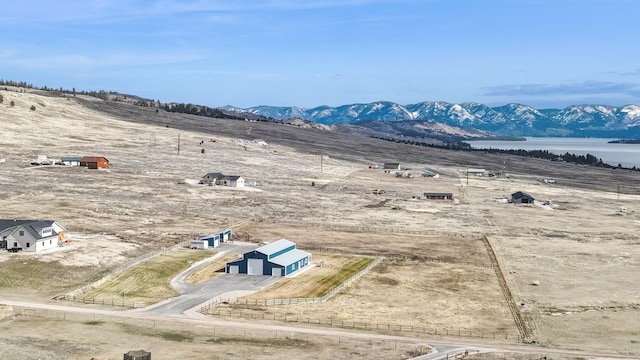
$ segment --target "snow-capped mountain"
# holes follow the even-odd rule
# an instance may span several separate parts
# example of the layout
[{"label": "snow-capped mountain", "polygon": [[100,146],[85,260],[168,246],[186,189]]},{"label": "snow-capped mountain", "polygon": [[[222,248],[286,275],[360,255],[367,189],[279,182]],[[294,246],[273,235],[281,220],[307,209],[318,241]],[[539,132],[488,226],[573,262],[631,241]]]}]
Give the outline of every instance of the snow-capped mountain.
[{"label": "snow-capped mountain", "polygon": [[279,119],[294,117],[313,121],[323,124],[350,124],[366,120],[377,121],[400,121],[404,120],[433,121],[452,126],[477,129],[502,136],[531,136],[640,137],[640,105],[630,105],[619,107],[603,105],[576,105],[561,109],[536,109],[528,105],[512,104],[496,107],[490,107],[476,102],[454,103],[427,101],[414,104],[402,105],[387,101],[373,102],[375,103],[345,105],[337,107],[322,106],[310,109],[304,109],[296,107],[281,107],[261,106],[244,109],[239,109],[228,106],[224,109],[243,111]]}]

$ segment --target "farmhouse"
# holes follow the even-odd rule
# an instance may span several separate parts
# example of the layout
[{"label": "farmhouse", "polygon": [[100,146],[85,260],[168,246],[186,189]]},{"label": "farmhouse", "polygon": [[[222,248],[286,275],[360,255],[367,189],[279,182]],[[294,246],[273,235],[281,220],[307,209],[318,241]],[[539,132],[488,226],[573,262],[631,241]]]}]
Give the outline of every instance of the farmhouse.
[{"label": "farmhouse", "polygon": [[245,183],[244,177],[240,176],[233,176],[225,175],[221,173],[209,173],[204,176],[200,182],[201,184],[216,185],[220,185],[230,187],[244,187]]},{"label": "farmhouse", "polygon": [[440,175],[438,173],[427,170],[426,170],[422,173],[422,177],[437,178],[439,178]]},{"label": "farmhouse", "polygon": [[62,156],[61,159],[60,159],[63,164],[69,166],[80,166],[80,162],[82,158],[83,157],[77,156]]},{"label": "farmhouse", "polygon": [[85,156],[80,159],[80,166],[84,166],[90,169],[104,169],[109,168],[109,160],[104,157],[96,156]]},{"label": "farmhouse", "polygon": [[242,258],[226,263],[226,272],[230,274],[264,275],[279,276],[287,276],[292,274],[309,265],[311,258],[311,254],[296,248],[296,244],[286,239],[282,239],[248,252],[244,254]]},{"label": "farmhouse", "polygon": [[424,194],[424,198],[430,200],[453,200],[453,194],[451,193],[441,193],[429,192],[425,192]]},{"label": "farmhouse", "polygon": [[57,247],[59,241],[63,239],[65,229],[55,221],[14,220],[10,220],[0,219],[0,247],[12,251],[18,251],[23,250],[25,251],[36,252]]},{"label": "farmhouse", "polygon": [[517,204],[533,204],[534,202],[534,198],[530,195],[524,192],[520,191],[517,192],[512,194],[511,202]]},{"label": "farmhouse", "polygon": [[383,165],[383,169],[388,170],[400,170],[400,163],[384,163]]},{"label": "farmhouse", "polygon": [[466,170],[466,174],[468,175],[483,176],[486,174],[486,170],[482,168],[469,168]]}]

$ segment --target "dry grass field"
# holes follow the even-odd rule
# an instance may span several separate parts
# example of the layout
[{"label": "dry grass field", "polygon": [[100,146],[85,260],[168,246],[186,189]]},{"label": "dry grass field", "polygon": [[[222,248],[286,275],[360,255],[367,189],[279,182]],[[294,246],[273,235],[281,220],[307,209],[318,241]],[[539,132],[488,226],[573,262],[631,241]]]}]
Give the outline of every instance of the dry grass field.
[{"label": "dry grass field", "polygon": [[314,267],[292,278],[285,278],[264,290],[245,297],[247,301],[258,300],[293,298],[309,298],[322,297],[336,287],[371,264],[375,259],[364,257],[340,256],[321,254],[313,254],[313,261],[317,264],[322,263],[323,267]]},{"label": "dry grass field", "polygon": [[206,265],[190,274],[185,280],[193,284],[200,284],[221,274],[225,272],[225,268],[226,262],[234,260],[238,258],[238,254],[226,254],[221,257],[214,260],[206,264]]},{"label": "dry grass field", "polygon": [[[133,257],[230,226],[245,241],[258,242],[286,238],[315,253],[384,255],[389,258],[327,302],[254,310],[386,323],[427,324],[431,326],[517,333],[481,236],[488,235],[518,306],[539,345],[640,355],[640,288],[637,276],[640,264],[639,172],[585,167],[510,156],[456,152],[394,143],[326,131],[273,124],[203,118],[90,99],[55,97],[0,89],[5,101],[0,106],[0,156],[0,182],[2,218],[57,219],[78,240],[49,254],[0,253],[0,298],[50,302],[52,297],[91,282]],[[108,157],[112,167],[101,171],[75,167],[29,165],[41,153],[50,157],[92,155]],[[216,171],[245,177],[258,185],[239,189],[196,185],[203,174]],[[403,178],[368,169],[368,165],[397,160],[417,177]],[[526,191],[539,200],[551,200],[551,206],[507,204],[505,200],[515,191]],[[465,167],[479,167],[497,171],[506,168],[509,178],[465,177]],[[457,201],[429,201],[412,198],[426,192],[452,192]],[[167,342],[156,336],[153,349],[185,351],[190,345]],[[132,335],[116,336],[97,326],[106,347]],[[25,333],[4,324],[3,333],[15,341],[26,338]],[[74,325],[61,330],[71,340],[87,329]],[[418,175],[426,168],[439,172],[440,178],[423,178]],[[318,357],[332,357],[321,343]],[[385,195],[373,195],[372,189],[389,190]],[[557,184],[545,184],[542,178],[556,178]],[[268,145],[257,144],[254,139],[264,139]]]},{"label": "dry grass field", "polygon": [[131,267],[117,276],[82,294],[86,298],[94,298],[107,301],[112,300],[120,301],[124,299],[128,302],[140,302],[149,305],[178,295],[177,291],[172,288],[169,283],[171,279],[188,268],[192,264],[207,257],[211,257],[211,252],[184,250],[176,250],[161,254]]}]

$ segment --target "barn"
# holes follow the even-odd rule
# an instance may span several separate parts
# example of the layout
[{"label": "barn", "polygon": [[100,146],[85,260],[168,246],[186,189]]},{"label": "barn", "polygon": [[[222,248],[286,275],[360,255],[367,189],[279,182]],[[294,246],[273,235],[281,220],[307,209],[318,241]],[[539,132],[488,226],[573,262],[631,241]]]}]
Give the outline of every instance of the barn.
[{"label": "barn", "polygon": [[62,156],[61,159],[60,159],[63,164],[69,166],[80,166],[80,162],[82,158],[83,157],[77,156]]},{"label": "barn", "polygon": [[226,263],[226,273],[233,274],[263,275],[280,276],[288,276],[293,274],[311,263],[311,254],[296,248],[296,244],[286,239],[282,239],[245,253],[242,258]]},{"label": "barn", "polygon": [[534,198],[530,195],[524,192],[520,191],[517,192],[512,194],[511,202],[517,204],[533,204],[534,202]]},{"label": "barn", "polygon": [[429,192],[425,192],[424,194],[424,198],[430,200],[453,200],[453,194],[451,193],[443,193]]},{"label": "barn", "polygon": [[222,243],[227,242],[231,239],[232,231],[230,228],[225,230],[218,233],[204,235],[200,235],[196,241],[205,241],[209,247],[213,248],[217,247]]},{"label": "barn", "polygon": [[104,157],[96,156],[85,156],[80,159],[80,166],[84,166],[90,169],[104,169],[109,168],[109,160]]}]

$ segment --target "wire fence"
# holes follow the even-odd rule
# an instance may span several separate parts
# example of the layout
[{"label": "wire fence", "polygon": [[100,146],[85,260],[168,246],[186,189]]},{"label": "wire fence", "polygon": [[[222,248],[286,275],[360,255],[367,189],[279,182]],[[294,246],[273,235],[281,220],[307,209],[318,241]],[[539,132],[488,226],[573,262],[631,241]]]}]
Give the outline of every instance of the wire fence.
[{"label": "wire fence", "polygon": [[189,246],[190,241],[184,241],[171,246],[172,247],[163,248],[157,251],[145,254],[139,257],[133,259],[121,265],[102,277],[101,279],[74,290],[56,298],[57,299],[62,299],[66,300],[80,298],[82,294],[97,287],[103,283],[115,277],[130,268],[144,261],[154,257],[182,247]]},{"label": "wire fence", "polygon": [[86,325],[97,325],[103,323],[110,323],[127,325],[131,331],[136,331],[147,336],[157,335],[165,339],[175,339],[175,341],[200,344],[220,344],[226,339],[230,341],[249,341],[266,346],[299,347],[309,343],[322,347],[327,347],[343,350],[345,355],[354,351],[365,354],[371,354],[370,358],[377,358],[377,354],[384,354],[385,358],[406,358],[421,355],[418,351],[432,349],[419,340],[375,339],[365,339],[347,334],[328,335],[315,332],[276,329],[262,329],[228,323],[223,325],[203,322],[198,320],[175,318],[145,318],[134,315],[130,316],[125,312],[120,312],[113,314],[74,312],[60,310],[13,306],[14,321],[34,321],[38,322],[44,319],[59,321],[60,329],[67,324],[72,325],[78,323]]},{"label": "wire fence", "polygon": [[472,329],[451,329],[425,325],[397,324],[380,323],[350,320],[330,319],[332,318],[309,317],[297,315],[273,314],[248,310],[236,310],[217,308],[209,308],[206,312],[207,315],[254,320],[259,320],[276,321],[288,323],[297,323],[328,326],[349,329],[354,329],[378,331],[393,333],[415,333],[432,335],[437,336],[449,336],[470,338],[499,339],[519,341],[521,337],[517,334],[511,334],[504,332],[496,332]]},{"label": "wire fence", "polygon": [[228,304],[249,305],[276,306],[274,305],[288,305],[304,303],[314,303],[325,302],[347,286],[352,282],[358,279],[375,266],[379,264],[384,259],[379,257],[366,267],[337,286],[321,297],[305,298],[289,298],[279,299],[253,300],[239,298],[229,299],[225,299],[219,298],[201,307],[199,311],[204,314],[207,314],[208,310],[222,303]]}]

